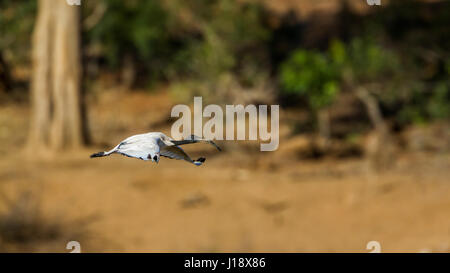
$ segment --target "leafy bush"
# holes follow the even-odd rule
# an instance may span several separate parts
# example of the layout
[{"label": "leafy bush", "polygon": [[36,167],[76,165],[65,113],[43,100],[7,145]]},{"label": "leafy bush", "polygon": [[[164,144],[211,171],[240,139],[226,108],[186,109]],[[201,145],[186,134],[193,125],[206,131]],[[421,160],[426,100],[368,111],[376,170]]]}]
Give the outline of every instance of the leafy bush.
[{"label": "leafy bush", "polygon": [[335,98],[338,92],[338,84],[339,76],[336,64],[333,61],[328,55],[318,52],[299,49],[290,56],[287,61],[283,63],[281,67],[280,78],[283,92],[294,93],[306,97],[311,107],[316,110],[331,104]]},{"label": "leafy bush", "polygon": [[[371,39],[365,38],[355,38],[349,43],[345,49],[345,56],[342,62],[344,66],[343,67],[350,75],[350,80],[352,84],[360,85],[363,84],[377,83],[390,84],[396,75],[396,72],[401,71],[399,60],[397,55],[386,47],[382,46]],[[349,76],[348,74],[343,76]]]},{"label": "leafy bush", "polygon": [[[168,71],[170,78],[178,82],[177,86],[185,85],[184,91],[191,95],[200,93],[207,99],[212,97],[216,100],[224,102],[229,100],[216,92],[223,82],[230,82],[230,76],[232,82],[236,82],[240,85],[238,89],[250,89],[260,84],[262,75],[267,75],[268,67],[267,63],[268,55],[265,43],[269,37],[269,31],[265,26],[263,20],[263,10],[261,5],[253,3],[240,3],[230,0],[220,1],[175,1],[177,10],[180,14],[188,14],[191,19],[187,23],[185,18],[175,18],[179,22],[177,32],[184,33],[183,46],[175,55],[174,61]],[[174,12],[169,9],[170,14]]]},{"label": "leafy bush", "polygon": [[446,119],[450,118],[450,85],[448,82],[440,81],[428,87],[423,83],[417,87],[412,89],[412,91],[406,99],[402,100],[403,104],[396,117],[397,121],[403,125],[411,123],[420,124],[425,123],[431,120],[440,119]]},{"label": "leafy bush", "polygon": [[95,5],[104,5],[105,11],[100,21],[85,32],[86,44],[95,44],[100,45],[102,52],[111,67],[118,68],[123,62],[126,57],[131,58],[136,62],[138,60],[143,69],[147,69],[149,75],[159,74],[161,70],[160,64],[167,62],[166,55],[169,45],[167,29],[168,15],[158,1],[139,1],[103,0]]},{"label": "leafy bush", "polygon": [[333,102],[338,89],[355,91],[360,87],[367,89],[378,101],[381,108],[385,111],[384,115],[393,119],[402,126],[411,123],[422,123],[436,119],[449,118],[450,83],[448,79],[448,63],[443,63],[443,76],[433,76],[436,80],[430,80],[429,76],[424,78],[423,67],[410,56],[404,56],[394,49],[386,47],[372,39],[358,37],[345,44],[340,41],[333,41],[327,51],[323,53],[314,51],[297,50],[282,64],[280,72],[280,79],[283,92],[296,94],[305,97],[312,108],[316,110],[326,106]]},{"label": "leafy bush", "polygon": [[29,55],[31,40],[31,35],[34,23],[36,8],[36,1],[20,0],[2,0],[0,3],[0,49],[0,53],[6,51],[11,58],[10,62],[22,64],[25,63],[29,63]]}]

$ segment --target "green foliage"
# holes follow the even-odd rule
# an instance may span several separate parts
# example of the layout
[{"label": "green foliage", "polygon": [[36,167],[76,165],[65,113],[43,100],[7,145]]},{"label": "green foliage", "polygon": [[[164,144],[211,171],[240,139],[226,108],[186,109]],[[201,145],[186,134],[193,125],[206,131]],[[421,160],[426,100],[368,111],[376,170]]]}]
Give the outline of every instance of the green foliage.
[{"label": "green foliage", "polygon": [[440,82],[436,85],[435,85],[432,91],[433,92],[425,107],[426,107],[426,112],[430,119],[435,119],[450,118],[450,82]]},{"label": "green foliage", "polygon": [[134,0],[130,1],[112,0],[102,0],[101,4],[106,5],[106,11],[96,26],[86,32],[87,45],[100,45],[103,55],[107,58],[109,66],[114,69],[118,69],[123,63],[124,58],[132,57],[140,66],[141,72],[149,74],[156,80],[170,80],[178,83],[189,82],[188,86],[196,86],[192,83],[197,82],[213,93],[218,79],[227,74],[232,74],[237,78],[242,77],[248,84],[253,84],[255,75],[268,69],[259,69],[264,61],[263,55],[267,54],[267,50],[263,48],[264,44],[268,37],[269,32],[263,25],[261,5],[250,3],[242,3],[232,0],[220,0],[208,1],[198,0],[161,2],[154,0]]},{"label": "green foliage", "polygon": [[29,61],[31,39],[36,10],[36,1],[22,0],[2,0],[0,3],[0,51],[8,51],[11,61],[17,63],[28,63]]},{"label": "green foliage", "polygon": [[394,73],[400,70],[398,56],[387,48],[382,46],[370,39],[356,38],[349,43],[346,50],[347,56],[344,66],[351,72],[351,80],[356,84],[363,84],[373,82],[378,82],[392,79],[395,75]]},{"label": "green foliage", "polygon": [[182,76],[184,74],[192,78],[215,81],[214,80],[223,73],[231,70],[236,63],[235,57],[229,49],[223,39],[219,37],[215,31],[209,27],[205,27],[203,40],[194,40],[190,41],[185,49],[181,50],[175,57],[175,63],[174,73]]},{"label": "green foliage", "polygon": [[[177,86],[185,85],[184,90],[192,90],[187,92],[193,94],[201,93],[205,97],[214,97],[221,100],[216,91],[224,81],[228,81],[230,77],[242,85],[252,86],[257,85],[261,75],[267,75],[267,66],[268,52],[265,45],[270,33],[263,23],[263,10],[261,5],[253,3],[241,3],[231,0],[204,1],[192,0],[190,1],[175,1],[176,11],[181,14],[187,14],[191,21],[186,22],[184,18],[175,18],[178,33],[192,33],[188,36],[183,35],[183,46],[175,55],[172,63],[167,71],[170,79],[177,80]],[[173,12],[170,8],[168,12]]]},{"label": "green foliage", "polygon": [[450,77],[450,56],[445,62],[445,71],[447,74],[446,76]]},{"label": "green foliage", "polygon": [[245,58],[247,64],[253,64],[257,63],[258,54],[255,54],[262,43],[267,40],[269,32],[262,24],[262,9],[260,5],[254,4],[240,4],[235,1],[229,0],[214,1],[200,1],[202,4],[188,6],[199,1],[187,1],[179,2],[180,5],[187,5],[185,12],[189,14],[191,18],[195,18],[197,28],[190,31],[198,31],[199,37],[192,36],[185,40],[186,46],[177,56],[179,65],[186,68],[185,72],[192,76],[208,78],[220,76],[221,73],[225,73],[237,68],[240,64],[241,58]]},{"label": "green foliage", "polygon": [[450,83],[444,72],[442,77],[434,75],[436,81],[428,81],[429,75],[425,78],[421,78],[424,73],[420,63],[414,62],[414,58],[409,56],[405,59],[400,53],[376,43],[370,39],[355,38],[347,46],[344,55],[341,50],[337,50],[332,47],[330,51],[335,53],[340,58],[333,58],[341,61],[341,72],[343,83],[352,86],[365,85],[377,96],[382,107],[390,110],[393,114],[395,120],[401,124],[416,123],[424,123],[430,120],[448,118],[449,114]]},{"label": "green foliage", "polygon": [[[437,7],[417,1],[395,1],[371,15],[357,17],[358,24],[347,24],[342,34],[350,40],[332,40],[328,49],[321,51],[299,49],[291,53],[287,60],[279,60],[274,48],[283,43],[283,39],[275,40],[281,29],[271,29],[266,25],[267,18],[264,6],[254,1],[220,0],[174,0],[168,1],[146,0],[100,0],[96,1],[84,1],[82,6],[83,46],[89,58],[91,52],[102,61],[95,59],[101,70],[108,69],[118,72],[130,59],[140,80],[169,81],[176,91],[176,97],[191,97],[194,93],[220,101],[222,94],[230,94],[229,90],[237,90],[241,93],[259,88],[262,82],[272,82],[273,72],[271,64],[283,61],[274,77],[279,80],[281,93],[297,96],[306,100],[312,109],[316,111],[333,103],[341,90],[351,91],[360,86],[366,87],[379,101],[384,116],[401,124],[418,123],[449,117],[450,76],[449,31],[447,24],[450,5],[441,4]],[[0,53],[12,72],[17,65],[30,64],[31,40],[36,10],[36,0],[1,0],[0,5]],[[92,26],[86,27],[87,19],[102,5],[107,9]],[[310,41],[310,47],[318,44]],[[346,20],[355,20],[347,16]]]},{"label": "green foliage", "polygon": [[414,123],[419,124],[425,123],[430,120],[439,119],[446,119],[450,118],[450,83],[446,82],[439,82],[432,87],[432,88],[429,92],[425,92],[427,89],[426,85],[422,83],[417,87],[412,89],[411,94],[407,97],[403,103],[403,106],[398,113],[397,120],[402,124]]},{"label": "green foliage", "polygon": [[295,51],[281,67],[280,78],[282,87],[285,92],[299,94],[307,97],[310,105],[313,109],[318,109],[327,106],[333,102],[338,92],[338,72],[336,64],[328,55],[319,52],[303,50],[301,49]]},{"label": "green foliage", "polygon": [[[366,86],[380,101],[382,108],[386,108],[396,115],[395,119],[401,124],[414,123],[423,123],[428,120],[435,119],[449,118],[450,110],[449,100],[450,96],[450,84],[448,78],[434,82],[427,82],[413,75],[421,69],[412,65],[407,66],[402,62],[400,54],[370,39],[360,38],[355,38],[347,44],[336,40],[331,43],[329,49],[325,52],[310,51],[301,49],[294,51],[288,59],[281,65],[280,74],[280,80],[283,92],[300,95],[306,98],[312,108],[316,110],[326,106],[332,103],[340,89],[354,90],[359,86]],[[444,71],[448,74],[448,63],[444,65]]]},{"label": "green foliage", "polygon": [[297,50],[281,65],[280,76],[281,85],[284,92],[297,94],[305,96],[311,106],[315,109],[325,107],[333,102],[338,93],[338,90],[351,84],[350,88],[359,85],[382,82],[392,79],[395,75],[393,72],[399,68],[399,61],[396,55],[389,50],[380,46],[372,41],[367,39],[357,38],[346,44],[338,40],[332,41],[328,50],[324,53],[315,51],[302,50],[302,49]]},{"label": "green foliage", "polygon": [[[101,4],[106,5],[106,10],[100,22],[86,33],[87,43],[96,43],[100,44],[107,59],[112,66],[118,66],[126,54],[133,56],[150,66],[159,58],[167,45],[167,14],[157,1],[153,0],[145,1],[131,0],[133,1],[109,0],[103,0]],[[156,70],[155,66],[149,68]]]}]

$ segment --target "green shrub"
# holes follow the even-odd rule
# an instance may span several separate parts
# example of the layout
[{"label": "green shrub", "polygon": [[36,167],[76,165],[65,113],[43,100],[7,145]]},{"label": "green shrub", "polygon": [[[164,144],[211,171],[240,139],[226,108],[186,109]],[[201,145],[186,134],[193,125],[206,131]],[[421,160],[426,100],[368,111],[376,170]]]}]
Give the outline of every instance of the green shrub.
[{"label": "green shrub", "polygon": [[[240,3],[231,0],[207,1],[175,1],[174,5],[179,13],[188,14],[192,21],[186,22],[178,17],[177,32],[184,33],[183,46],[176,54],[171,65],[167,70],[170,79],[176,82],[174,90],[180,90],[180,86],[184,85],[183,90],[191,94],[201,94],[207,99],[212,98],[217,101],[226,102],[230,99],[220,95],[218,91],[225,82],[231,81],[239,84],[239,89],[245,90],[244,86],[250,88],[258,85],[261,80],[261,75],[267,75],[269,68],[267,64],[268,54],[265,43],[269,37],[269,31],[265,26],[263,20],[263,10],[261,5],[254,3]],[[190,33],[186,38],[186,33]]]},{"label": "green shrub", "polygon": [[339,76],[337,66],[329,56],[323,53],[298,49],[281,65],[280,78],[282,90],[287,93],[291,93],[306,97],[311,107],[315,110],[325,107],[331,104],[337,95],[339,87],[338,84]]},{"label": "green shrub", "polygon": [[168,15],[158,1],[141,1],[102,0],[102,3],[94,3],[105,5],[106,10],[101,19],[93,28],[88,30],[85,37],[88,44],[99,44],[105,57],[111,67],[116,68],[120,65],[124,57],[128,54],[135,58],[149,70],[150,74],[158,73],[159,69],[158,63],[163,57],[168,45],[168,40],[167,25]]},{"label": "green shrub", "polygon": [[2,0],[0,3],[0,52],[8,51],[11,63],[18,64],[29,64],[31,44],[31,39],[37,6],[36,1],[20,0]]}]

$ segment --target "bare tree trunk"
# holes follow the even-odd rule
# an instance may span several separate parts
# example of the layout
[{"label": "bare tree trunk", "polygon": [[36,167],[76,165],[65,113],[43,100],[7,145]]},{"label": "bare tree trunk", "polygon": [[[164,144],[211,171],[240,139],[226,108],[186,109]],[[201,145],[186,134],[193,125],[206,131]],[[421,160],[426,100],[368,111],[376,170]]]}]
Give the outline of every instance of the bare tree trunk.
[{"label": "bare tree trunk", "polygon": [[11,91],[13,85],[13,81],[10,73],[10,69],[3,56],[3,52],[0,51],[0,91],[5,91],[3,92],[7,93]]},{"label": "bare tree trunk", "polygon": [[319,143],[319,147],[324,150],[328,148],[329,147],[330,137],[330,118],[329,109],[327,108],[323,108],[319,110],[318,109],[317,117],[318,121],[319,137],[320,135]]},{"label": "bare tree trunk", "polygon": [[378,104],[378,102],[375,97],[374,98],[366,88],[361,87],[357,89],[357,94],[358,98],[362,101],[365,106],[367,110],[368,115],[372,123],[376,130],[380,132],[387,133],[387,127]]},{"label": "bare tree trunk", "polygon": [[373,96],[370,93],[365,87],[359,87],[356,92],[357,97],[360,99],[365,106],[369,117],[375,129],[375,134],[371,135],[367,140],[365,150],[371,165],[370,168],[376,170],[384,169],[392,164],[394,159],[394,146],[390,132],[379,107],[377,99]]},{"label": "bare tree trunk", "polygon": [[67,5],[66,1],[39,0],[39,10],[35,27],[33,41],[33,61],[32,92],[32,114],[29,141],[29,146],[34,153],[44,151],[78,147],[85,144],[81,95],[81,72],[79,7]]},{"label": "bare tree trunk", "polygon": [[132,88],[135,82],[136,78],[136,65],[134,60],[132,56],[127,54],[124,58],[122,66],[121,77],[121,87],[126,90]]}]

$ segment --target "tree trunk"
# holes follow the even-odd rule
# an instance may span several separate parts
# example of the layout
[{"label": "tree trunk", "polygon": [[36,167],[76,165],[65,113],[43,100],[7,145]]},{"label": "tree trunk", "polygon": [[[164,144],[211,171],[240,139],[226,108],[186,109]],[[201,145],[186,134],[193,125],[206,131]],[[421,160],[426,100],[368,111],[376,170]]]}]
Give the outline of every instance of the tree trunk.
[{"label": "tree trunk", "polygon": [[10,73],[10,69],[3,56],[3,52],[0,51],[0,91],[4,91],[5,93],[9,93],[11,90],[13,85],[13,81]]},{"label": "tree trunk", "polygon": [[126,55],[124,58],[122,66],[121,77],[121,87],[125,90],[132,88],[135,83],[136,79],[136,65],[134,59],[131,55]]},{"label": "tree trunk", "polygon": [[395,149],[389,129],[383,117],[376,98],[370,94],[370,93],[365,87],[359,87],[356,91],[356,95],[366,107],[367,113],[375,130],[375,134],[370,135],[366,143],[365,148],[366,154],[371,164],[370,168],[377,171],[392,166],[394,159],[394,149]]},{"label": "tree trunk", "polygon": [[388,133],[388,129],[383,117],[377,101],[375,97],[374,98],[366,88],[361,87],[357,89],[357,97],[362,101],[366,108],[367,112],[368,115],[375,129],[376,130],[381,133],[386,134]]},{"label": "tree trunk", "polygon": [[323,150],[325,150],[329,148],[330,140],[330,118],[329,109],[327,108],[321,108],[323,109],[318,110],[317,115],[318,123],[319,137],[320,135],[319,142],[319,147]]},{"label": "tree trunk", "polygon": [[29,146],[33,153],[79,147],[85,143],[84,118],[81,95],[81,69],[80,46],[80,28],[79,7],[67,5],[66,1],[39,0],[39,9],[33,37],[33,54],[32,97],[32,113],[29,140]]}]

